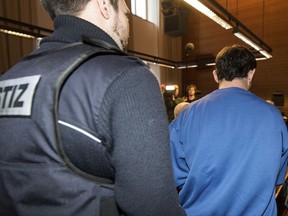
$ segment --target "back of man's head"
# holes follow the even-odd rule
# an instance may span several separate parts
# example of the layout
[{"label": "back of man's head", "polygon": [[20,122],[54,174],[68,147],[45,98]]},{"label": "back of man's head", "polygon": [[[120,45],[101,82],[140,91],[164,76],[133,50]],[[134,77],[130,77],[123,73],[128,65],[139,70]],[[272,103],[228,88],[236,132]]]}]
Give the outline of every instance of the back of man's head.
[{"label": "back of man's head", "polygon": [[243,46],[237,45],[232,45],[234,46],[229,46],[225,47],[217,54],[215,64],[216,62],[216,70],[218,78],[218,80],[222,80],[231,81],[235,78],[243,78],[247,77],[249,71],[255,69],[257,65],[256,60],[252,52],[247,48]]},{"label": "back of man's head", "polygon": [[[59,15],[68,15],[77,16],[78,12],[79,14],[91,0],[40,0],[40,2],[51,18],[52,19]],[[120,0],[109,0],[111,4],[117,12],[118,6],[118,1]]]}]

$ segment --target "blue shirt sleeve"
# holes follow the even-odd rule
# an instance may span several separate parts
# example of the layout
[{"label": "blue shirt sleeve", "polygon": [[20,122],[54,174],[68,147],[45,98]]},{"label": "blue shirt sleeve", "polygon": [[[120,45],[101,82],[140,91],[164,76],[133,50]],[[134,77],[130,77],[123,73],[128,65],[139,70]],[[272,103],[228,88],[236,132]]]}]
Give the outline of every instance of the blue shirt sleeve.
[{"label": "blue shirt sleeve", "polygon": [[282,136],[282,143],[283,141],[282,147],[281,164],[281,165],[278,178],[277,179],[276,185],[280,185],[284,183],[285,177],[287,170],[288,151],[288,136],[287,127],[283,122],[281,134]]},{"label": "blue shirt sleeve", "polygon": [[185,158],[185,154],[183,150],[183,145],[181,141],[180,140],[177,130],[172,122],[169,127],[170,131],[170,140],[171,154],[172,162],[174,173],[174,180],[178,189],[181,189],[183,185],[184,185],[187,178],[189,172],[189,168],[186,162]]}]

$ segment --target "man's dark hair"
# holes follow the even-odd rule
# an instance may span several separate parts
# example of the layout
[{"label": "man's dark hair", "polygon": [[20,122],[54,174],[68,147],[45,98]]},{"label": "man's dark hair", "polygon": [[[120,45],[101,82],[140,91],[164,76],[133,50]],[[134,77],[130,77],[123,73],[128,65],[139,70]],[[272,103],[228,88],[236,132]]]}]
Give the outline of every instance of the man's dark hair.
[{"label": "man's dark hair", "polygon": [[231,81],[235,78],[243,78],[247,77],[249,71],[255,69],[257,65],[255,57],[251,51],[247,48],[243,46],[239,45],[235,45],[231,46],[228,46],[224,48],[217,54],[215,62],[216,64],[216,70],[218,78],[218,80],[222,80],[224,79],[227,81]]},{"label": "man's dark hair", "polygon": [[[88,2],[92,1],[90,0],[40,0],[40,2],[51,18],[54,19],[56,16],[61,15],[70,15],[75,16],[84,9]],[[118,1],[120,0],[110,0],[110,2],[113,7],[117,12],[118,10]]]}]

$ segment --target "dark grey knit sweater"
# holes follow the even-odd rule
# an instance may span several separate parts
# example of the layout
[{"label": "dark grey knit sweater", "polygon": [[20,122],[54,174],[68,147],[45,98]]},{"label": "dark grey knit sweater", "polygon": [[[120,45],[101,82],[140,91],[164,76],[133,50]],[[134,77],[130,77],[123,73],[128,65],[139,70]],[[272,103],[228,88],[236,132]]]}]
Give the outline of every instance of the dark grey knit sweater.
[{"label": "dark grey knit sweater", "polygon": [[[115,65],[116,60],[111,57],[111,61],[104,57],[99,57],[99,64],[95,65],[95,75],[87,73],[79,68],[69,79],[63,88],[60,99],[59,118],[66,120],[70,120],[101,139],[106,148],[97,145],[93,146],[82,143],[75,136],[63,134],[63,143],[72,162],[82,169],[91,174],[115,180],[115,195],[117,203],[126,215],[149,216],[178,216],[185,214],[178,204],[178,198],[174,184],[171,164],[167,118],[158,83],[156,79],[146,66],[142,64],[136,58],[132,67],[126,65],[120,61]],[[67,16],[59,16],[54,20],[55,32],[50,36],[42,40],[40,51],[60,46],[66,43],[79,42],[83,35],[102,40],[112,45],[117,46],[113,39],[103,31],[90,23],[75,17]],[[107,89],[103,89],[99,86],[86,86],[78,80],[97,79],[97,72],[100,68],[107,71],[121,70],[121,75],[111,83]],[[85,97],[78,97],[78,91],[86,92],[100,91],[105,90],[105,97],[101,100],[97,98],[88,102]],[[100,111],[96,114],[93,113],[94,108]]]}]

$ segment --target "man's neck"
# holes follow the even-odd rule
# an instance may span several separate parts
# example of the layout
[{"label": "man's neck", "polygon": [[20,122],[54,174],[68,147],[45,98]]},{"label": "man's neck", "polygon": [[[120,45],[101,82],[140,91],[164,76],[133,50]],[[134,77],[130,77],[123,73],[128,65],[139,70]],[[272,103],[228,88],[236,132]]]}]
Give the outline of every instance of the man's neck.
[{"label": "man's neck", "polygon": [[250,87],[248,83],[246,78],[237,78],[231,81],[229,81],[223,80],[219,82],[219,89],[234,87],[236,87],[241,88],[245,90],[249,90]]}]

